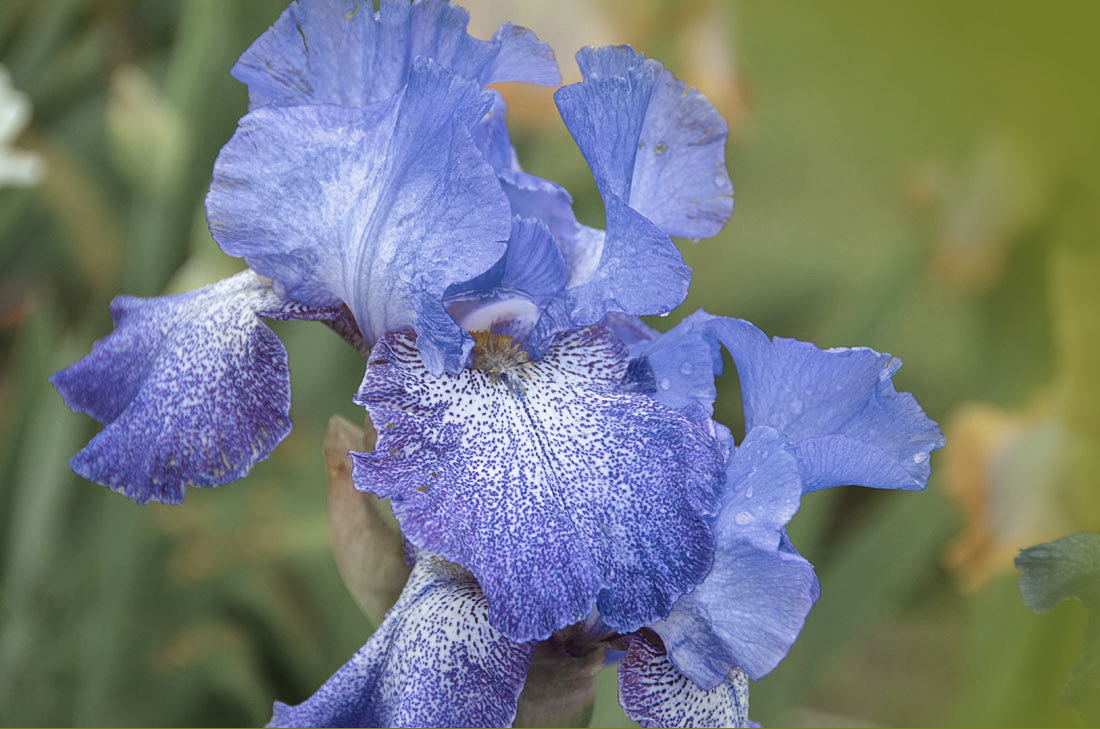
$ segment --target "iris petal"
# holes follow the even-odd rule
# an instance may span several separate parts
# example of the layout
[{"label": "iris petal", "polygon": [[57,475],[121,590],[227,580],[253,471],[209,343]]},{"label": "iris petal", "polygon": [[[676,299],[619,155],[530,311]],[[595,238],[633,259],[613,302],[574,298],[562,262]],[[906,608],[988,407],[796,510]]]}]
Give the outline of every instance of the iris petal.
[{"label": "iris petal", "polygon": [[678,80],[656,60],[648,59],[626,46],[581,49],[576,56],[585,81],[558,91],[559,106],[566,101],[562,114],[592,168],[602,193],[613,193],[670,235],[698,238],[716,235],[733,211],[733,189],[725,164],[725,141],[728,130],[724,119],[702,94]]},{"label": "iris petal", "polygon": [[714,567],[697,589],[679,600],[668,618],[652,627],[661,636],[676,667],[706,690],[719,685],[734,665],[756,680],[771,671],[788,653],[816,599],[817,583],[812,566],[789,547],[783,528],[797,510],[802,489],[798,463],[785,440],[771,428],[762,427],[751,431],[729,460],[722,509],[713,527],[717,545]]},{"label": "iris petal", "polygon": [[518,366],[503,375],[470,368],[453,377],[430,378],[409,334],[390,333],[375,348],[356,402],[367,406],[380,437],[373,454],[354,454],[356,487],[390,498],[407,539],[472,570],[488,596],[492,622],[517,640],[537,639],[586,617],[596,605],[607,624],[626,632],[665,616],[676,598],[702,579],[709,567],[713,543],[703,515],[711,513],[721,477],[718,449],[702,426],[626,386],[626,350],[602,327],[592,327],[555,337],[541,361]]},{"label": "iris petal", "polygon": [[69,407],[89,414],[107,426],[70,462],[76,473],[120,491],[139,503],[154,501],[181,503],[186,486],[215,486],[240,478],[257,462],[266,458],[291,429],[289,414],[290,388],[285,347],[258,317],[331,319],[337,312],[312,310],[281,300],[268,282],[248,271],[189,293],[146,299],[117,297],[111,307],[116,331],[96,344],[90,355],[50,377]]},{"label": "iris petal", "polygon": [[383,0],[377,14],[359,0],[303,0],[291,4],[271,27],[246,50],[232,70],[234,76],[248,85],[251,108],[272,104],[282,106],[321,104],[362,107],[394,96],[408,81],[414,57],[432,58],[446,70],[481,87],[500,81],[520,81],[545,85],[560,84],[560,75],[551,49],[526,29],[506,23],[489,42],[476,39],[466,33],[470,15],[462,8],[437,0],[409,4],[408,0]]},{"label": "iris petal", "polygon": [[897,393],[891,379],[901,364],[896,358],[865,348],[823,350],[803,341],[769,337],[747,321],[714,317],[709,326],[734,357],[741,383],[747,429],[767,425],[784,434],[794,446],[803,470],[806,491],[846,484],[883,488],[920,489],[926,485],[930,470],[929,452],[944,446],[943,435],[934,421],[927,417],[911,393]]},{"label": "iris petal", "polygon": [[725,123],[705,98],[678,81],[657,62],[649,60],[625,46],[583,50],[576,55],[585,80],[558,90],[555,97],[562,117],[589,164],[605,204],[607,232],[595,266],[570,281],[574,320],[582,324],[600,320],[608,310],[637,315],[665,313],[684,301],[691,274],[668,235],[702,237],[716,234],[732,212],[732,189],[724,162]]},{"label": "iris petal", "polygon": [[733,668],[724,679],[711,689],[701,688],[681,673],[669,659],[659,639],[645,630],[632,639],[619,667],[619,684],[620,702],[628,717],[645,727],[750,727],[748,716],[748,680],[743,672]]},{"label": "iris petal", "polygon": [[369,343],[390,329],[413,325],[425,337],[421,347],[435,372],[459,369],[473,342],[442,309],[443,290],[489,269],[502,256],[511,226],[508,203],[490,166],[483,160],[468,131],[491,101],[472,84],[455,78],[427,60],[413,62],[409,85],[398,100],[359,110],[327,106],[257,109],[242,119],[240,129],[221,151],[206,204],[213,236],[228,254],[244,257],[255,270],[276,280],[286,297],[320,307],[346,302]]},{"label": "iris petal", "polygon": [[532,646],[514,643],[486,620],[486,600],[470,573],[429,555],[421,555],[401,596],[370,640],[309,699],[295,707],[276,702],[270,727],[482,727],[511,726],[531,658]]}]

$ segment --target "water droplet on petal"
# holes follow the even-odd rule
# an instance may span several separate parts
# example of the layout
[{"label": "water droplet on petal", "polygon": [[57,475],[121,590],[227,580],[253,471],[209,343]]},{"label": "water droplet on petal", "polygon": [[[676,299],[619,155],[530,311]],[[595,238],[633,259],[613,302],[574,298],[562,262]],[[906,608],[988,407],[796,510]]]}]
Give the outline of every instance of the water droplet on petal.
[{"label": "water droplet on petal", "polygon": [[925,452],[921,452],[914,455],[913,458],[913,462],[919,464],[925,462],[929,458],[929,454]]},{"label": "water droplet on petal", "polygon": [[751,513],[746,511],[743,511],[738,513],[735,517],[735,522],[739,525],[745,526],[752,521],[754,517]]},{"label": "water droplet on petal", "polygon": [[694,366],[689,362],[685,362],[680,365],[679,370],[682,375],[688,376],[692,374],[694,370]]},{"label": "water droplet on petal", "polygon": [[660,388],[663,390],[669,390],[671,386],[671,381],[667,378],[662,378],[659,383]]}]

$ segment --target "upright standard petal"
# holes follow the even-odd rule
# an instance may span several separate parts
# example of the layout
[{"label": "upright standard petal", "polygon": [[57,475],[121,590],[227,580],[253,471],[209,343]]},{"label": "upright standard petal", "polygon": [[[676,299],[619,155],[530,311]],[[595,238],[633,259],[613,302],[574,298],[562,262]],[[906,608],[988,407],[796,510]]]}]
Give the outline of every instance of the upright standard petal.
[{"label": "upright standard petal", "polygon": [[471,83],[459,80],[428,61],[413,63],[409,85],[397,100],[362,109],[327,107],[260,108],[246,116],[218,158],[207,203],[208,218],[213,235],[225,252],[245,258],[255,270],[274,279],[286,297],[319,307],[346,302],[369,343],[393,328],[412,326],[426,338],[420,344],[433,372],[459,370],[473,342],[443,310],[442,297],[447,287],[488,270],[502,256],[511,226],[510,208],[491,167],[483,160],[469,132],[492,100]]},{"label": "upright standard petal", "polygon": [[837,485],[857,485],[881,488],[920,489],[925,487],[930,472],[929,453],[945,445],[939,426],[927,416],[910,393],[897,393],[891,379],[902,363],[894,357],[866,348],[822,350],[809,343],[780,338],[770,339],[748,321],[715,317],[710,320],[711,329],[734,358],[740,378],[747,430],[766,425],[784,434],[793,445],[802,468],[806,492]]},{"label": "upright standard petal", "polygon": [[744,673],[736,669],[730,670],[726,678],[708,691],[695,684],[676,668],[669,659],[659,637],[645,629],[633,637],[619,667],[619,700],[628,717],[645,727],[743,727],[752,726],[748,718],[748,681]]},{"label": "upright standard petal", "polygon": [[689,91],[657,62],[647,59],[625,46],[582,50],[577,56],[585,81],[559,89],[555,95],[560,112],[592,170],[606,208],[606,233],[595,266],[571,280],[572,314],[579,324],[600,320],[608,310],[637,315],[664,313],[683,302],[691,276],[669,235],[700,237],[715,235],[732,212],[732,189],[724,162],[725,123],[705,99],[693,90]]},{"label": "upright standard petal", "polygon": [[515,643],[491,625],[486,616],[486,598],[469,572],[430,555],[422,553],[398,602],[368,642],[309,699],[295,707],[276,702],[270,727],[499,727],[512,725],[534,646]]},{"label": "upright standard petal", "polygon": [[728,130],[724,119],[701,93],[678,80],[656,60],[648,59],[628,46],[581,49],[576,57],[585,81],[558,90],[556,97],[563,118],[591,166],[602,194],[613,193],[670,235],[698,238],[716,235],[733,212],[733,188],[725,163],[725,142]]},{"label": "upright standard petal", "polygon": [[291,429],[289,414],[290,386],[285,347],[258,317],[323,319],[335,316],[337,311],[312,311],[280,299],[265,280],[248,271],[190,293],[147,299],[117,297],[110,307],[116,331],[96,343],[90,355],[50,377],[69,407],[89,414],[107,426],[70,462],[76,473],[121,492],[139,503],[151,501],[181,503],[186,486],[217,486],[244,476],[256,462],[263,460]]},{"label": "upright standard petal", "polygon": [[695,590],[678,601],[667,619],[654,625],[677,668],[705,690],[721,684],[734,666],[757,680],[771,671],[787,655],[819,593],[812,565],[794,551],[787,542],[784,528],[798,508],[802,487],[798,464],[786,441],[771,428],[763,427],[752,430],[730,459],[720,513],[713,526],[717,546],[713,569]]},{"label": "upright standard petal", "polygon": [[380,437],[374,454],[354,454],[356,486],[390,498],[407,539],[466,567],[473,572],[487,594],[491,621],[516,640],[540,639],[587,616],[595,606],[609,625],[625,633],[665,616],[676,598],[699,582],[709,569],[713,542],[703,515],[711,514],[722,476],[718,448],[702,426],[625,385],[628,363],[624,347],[601,325],[557,336],[539,362],[532,362],[505,337],[484,337],[474,353],[474,367],[454,376],[430,377],[408,333],[389,333],[375,347],[356,401],[368,408]]},{"label": "upright standard petal", "polygon": [[560,74],[551,49],[528,30],[509,24],[502,26],[490,41],[477,40],[466,33],[470,15],[463,9],[440,0],[411,3],[407,0],[383,0],[377,13],[359,0],[300,0],[291,4],[274,24],[243,53],[231,73],[249,87],[251,109],[270,104],[281,106],[321,104],[361,107],[392,97],[408,82],[411,64],[416,57],[430,58],[455,75],[483,86],[500,81],[518,81],[546,85],[560,84]]}]

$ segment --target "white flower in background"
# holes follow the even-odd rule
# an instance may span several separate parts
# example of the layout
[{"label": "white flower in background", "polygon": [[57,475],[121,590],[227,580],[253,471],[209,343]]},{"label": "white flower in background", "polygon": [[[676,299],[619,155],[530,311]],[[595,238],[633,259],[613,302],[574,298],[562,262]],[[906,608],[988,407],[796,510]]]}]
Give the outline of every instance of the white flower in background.
[{"label": "white flower in background", "polygon": [[9,148],[9,145],[25,127],[30,118],[31,106],[27,96],[13,88],[9,74],[4,66],[0,66],[0,186],[17,185],[23,186],[36,184],[40,180],[43,167],[41,159],[34,154]]}]

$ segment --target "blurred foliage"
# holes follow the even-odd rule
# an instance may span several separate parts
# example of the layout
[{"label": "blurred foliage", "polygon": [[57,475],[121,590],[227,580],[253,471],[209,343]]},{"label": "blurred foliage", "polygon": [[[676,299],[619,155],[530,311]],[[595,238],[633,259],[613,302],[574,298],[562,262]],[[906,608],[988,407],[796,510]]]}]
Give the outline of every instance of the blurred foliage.
[{"label": "blurred foliage", "polygon": [[[1096,12],[1092,3],[908,4],[853,2],[800,5],[658,0],[542,3],[471,1],[477,30],[512,18],[551,39],[569,78],[572,50],[586,43],[631,42],[710,95],[732,122],[728,152],[738,208],[721,237],[681,246],[696,275],[690,300],[660,327],[697,308],[750,319],[770,333],[832,346],[867,345],[907,361],[895,381],[946,425],[970,402],[1017,419],[1047,418],[1056,443],[1034,448],[1032,430],[1005,440],[991,424],[986,448],[960,448],[966,486],[948,488],[943,452],[933,456],[933,480],[926,494],[839,489],[809,496],[791,526],[794,541],[818,569],[824,594],[787,662],[752,688],[753,717],[767,725],[1073,725],[1078,717],[1057,703],[1062,684],[1080,653],[1085,617],[1069,603],[1036,618],[1021,601],[1010,562],[1023,532],[1005,527],[1002,508],[1021,483],[1077,530],[1100,531],[1100,249]],[[282,1],[8,0],[0,4],[0,61],[34,104],[32,125],[15,143],[43,158],[46,173],[38,187],[0,191],[0,725],[262,725],[274,700],[303,700],[359,647],[373,629],[343,585],[330,552],[322,444],[330,415],[363,421],[350,398],[362,375],[362,360],[329,330],[308,323],[275,323],[291,354],[295,433],[244,481],[212,491],[193,489],[182,507],[140,506],[71,474],[65,461],[97,431],[91,419],[67,411],[45,377],[86,353],[111,327],[106,305],[118,293],[149,295],[192,288],[238,270],[242,264],[221,254],[205,229],[202,203],[214,158],[246,108],[246,90],[227,73],[237,56],[282,10]],[[599,225],[600,203],[582,160],[553,114],[549,91],[509,90],[520,157],[529,170],[560,181],[574,192],[582,219]],[[954,539],[977,528],[990,556],[972,581],[943,556]],[[615,704],[615,672],[602,673],[594,725],[629,725]],[[733,367],[721,381],[718,418],[736,429],[741,417]],[[1028,414],[1037,397],[1052,403],[1039,415]]]},{"label": "blurred foliage", "polygon": [[1037,613],[1044,613],[1063,600],[1078,599],[1089,613],[1081,659],[1073,668],[1061,697],[1064,704],[1074,709],[1085,723],[1091,725],[1100,724],[1100,691],[1096,690],[1100,683],[1100,534],[1079,532],[1053,542],[1041,544],[1022,551],[1015,561],[1021,571],[1020,590],[1026,604]]}]

